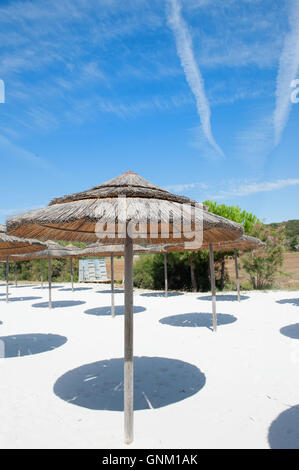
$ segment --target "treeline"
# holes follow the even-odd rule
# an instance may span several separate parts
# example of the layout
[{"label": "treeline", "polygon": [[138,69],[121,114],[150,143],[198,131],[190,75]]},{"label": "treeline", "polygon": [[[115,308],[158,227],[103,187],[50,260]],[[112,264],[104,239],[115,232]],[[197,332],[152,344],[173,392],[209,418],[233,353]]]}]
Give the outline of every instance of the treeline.
[{"label": "treeline", "polygon": [[[41,277],[41,265],[43,270],[43,277],[46,282],[48,279],[48,259],[39,260],[35,260],[16,262],[9,262],[9,278],[12,282],[15,278],[15,273],[17,273],[18,280],[25,281],[40,281]],[[71,280],[70,271],[70,259],[62,258],[52,259],[52,280],[58,282],[68,282]],[[73,261],[73,265],[74,281],[77,282],[79,277],[79,261],[74,258]],[[5,281],[6,275],[6,263],[0,263],[0,279]]]},{"label": "treeline", "polygon": [[[207,291],[210,289],[209,266],[209,254],[206,250],[201,252],[173,253],[167,253],[168,281],[168,288],[171,290],[197,291]],[[164,290],[164,254],[149,254],[147,255],[141,255],[134,265],[134,285],[139,288]],[[221,290],[221,275],[222,257],[219,253],[215,253],[215,265],[216,287]],[[227,288],[229,285],[229,279],[226,271],[223,279]]]},{"label": "treeline", "polygon": [[285,222],[268,224],[271,228],[277,229],[281,227],[285,227],[286,242],[287,248],[295,252],[296,248],[297,247],[295,246],[299,244],[299,219],[295,219],[293,220],[289,220]]}]

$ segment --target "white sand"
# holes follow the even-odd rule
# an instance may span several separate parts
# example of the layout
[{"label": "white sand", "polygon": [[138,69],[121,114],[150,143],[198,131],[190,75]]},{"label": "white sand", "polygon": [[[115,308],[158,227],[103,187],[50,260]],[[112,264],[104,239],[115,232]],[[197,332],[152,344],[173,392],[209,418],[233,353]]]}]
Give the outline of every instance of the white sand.
[{"label": "white sand", "polygon": [[[145,296],[135,291],[134,304],[145,309],[134,315],[135,341],[136,371],[136,387],[135,440],[131,447],[152,448],[261,448],[286,446],[299,448],[299,340],[299,326],[285,330],[292,338],[281,333],[280,328],[299,322],[299,296],[298,292],[257,292],[243,293],[247,298],[240,303],[224,294],[226,300],[218,301],[216,310],[225,316],[218,320],[236,320],[232,323],[220,324],[216,334],[206,324],[210,318],[211,304],[204,294],[187,294],[168,298]],[[106,315],[97,315],[83,313],[88,309],[107,306],[109,314],[110,294],[97,292],[108,287],[83,285],[92,289],[73,292],[53,288],[53,301],[81,301],[85,303],[76,305],[58,306],[51,311],[33,305],[47,301],[48,291],[29,287],[10,287],[10,304],[5,303],[5,287],[3,283],[0,288],[0,337],[10,337],[5,340],[7,358],[0,359],[0,448],[117,448],[123,446],[122,380],[123,328],[123,314],[113,319]],[[118,292],[115,303],[122,306],[123,294]],[[21,297],[21,302],[12,300]],[[281,303],[276,301],[290,299]]]}]

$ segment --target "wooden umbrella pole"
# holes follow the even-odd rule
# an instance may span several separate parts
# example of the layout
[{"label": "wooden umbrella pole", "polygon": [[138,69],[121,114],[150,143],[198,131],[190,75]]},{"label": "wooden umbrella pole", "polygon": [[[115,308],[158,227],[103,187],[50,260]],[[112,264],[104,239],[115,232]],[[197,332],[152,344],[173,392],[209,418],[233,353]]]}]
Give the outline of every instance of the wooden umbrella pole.
[{"label": "wooden umbrella pole", "polygon": [[110,257],[111,267],[111,314],[114,319],[115,317],[115,308],[114,289],[114,256],[112,252],[111,255],[111,259]]},{"label": "wooden umbrella pole", "polygon": [[71,281],[71,285],[72,291],[74,291],[73,278],[73,260],[71,256],[70,261],[70,267]]},{"label": "wooden umbrella pole", "polygon": [[52,273],[52,266],[50,254],[48,254],[48,277],[49,295],[49,309],[52,309],[52,294],[51,289],[52,279],[51,281]]},{"label": "wooden umbrella pole", "polygon": [[235,269],[236,275],[236,280],[237,294],[238,300],[240,303],[240,285],[239,278],[238,261],[238,257],[237,250],[235,247],[234,252]]},{"label": "wooden umbrella pole", "polygon": [[167,299],[168,295],[168,278],[167,261],[167,254],[165,251],[164,256],[164,270],[165,286],[165,296]]},{"label": "wooden umbrella pole", "polygon": [[211,242],[209,245],[209,250],[210,270],[211,283],[212,299],[212,305],[213,325],[213,329],[215,333],[217,329],[217,325],[216,304],[216,289],[215,280],[214,261],[214,257],[213,246]]},{"label": "wooden umbrella pole", "polygon": [[18,284],[17,271],[17,266],[16,262],[14,262],[14,266],[15,282],[15,286],[16,288]]},{"label": "wooden umbrella pole", "polygon": [[125,258],[125,277],[124,281],[125,287],[125,293],[124,297],[125,303],[124,341],[124,440],[126,444],[130,444],[133,440],[133,414],[134,410],[133,405],[133,243],[131,237],[127,234],[126,234],[124,254]]},{"label": "wooden umbrella pole", "polygon": [[9,299],[8,300],[9,292],[9,264],[8,257],[6,257],[6,303],[8,303]]},{"label": "wooden umbrella pole", "polygon": [[41,274],[41,287],[43,290],[43,263],[41,258],[40,262]]}]

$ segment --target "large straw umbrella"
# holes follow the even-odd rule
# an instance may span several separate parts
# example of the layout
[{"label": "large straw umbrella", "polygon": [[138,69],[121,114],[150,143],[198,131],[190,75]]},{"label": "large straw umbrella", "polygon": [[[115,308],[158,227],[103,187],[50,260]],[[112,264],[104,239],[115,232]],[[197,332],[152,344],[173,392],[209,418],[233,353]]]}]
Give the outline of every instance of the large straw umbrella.
[{"label": "large straw umbrella", "polygon": [[[48,279],[49,301],[49,308],[52,309],[52,259],[59,258],[65,258],[74,257],[78,255],[78,250],[73,250],[67,247],[61,245],[51,240],[49,240],[43,245],[47,248],[38,252],[23,255],[13,256],[10,258],[15,261],[22,261],[36,259],[41,259],[39,260],[48,259]],[[43,288],[43,279],[42,260],[41,263],[41,282]]]},{"label": "large straw umbrella", "polygon": [[[244,234],[239,238],[237,240],[218,242],[213,243],[213,250],[216,251],[227,252],[234,251],[234,258],[236,277],[236,285],[237,291],[238,301],[240,301],[240,285],[239,280],[238,257],[238,251],[246,251],[264,247],[265,245],[261,240],[255,237],[252,237]],[[201,250],[208,249],[208,245],[202,244]],[[215,284],[215,281],[212,283]]]},{"label": "large straw umbrella", "polygon": [[6,232],[6,227],[0,224],[0,256],[2,259],[5,258],[6,264],[6,302],[8,302],[9,288],[9,260],[13,254],[32,253],[38,251],[45,247],[45,244],[37,240],[27,239],[9,235]]},{"label": "large straw umbrella", "polygon": [[89,190],[55,199],[45,208],[29,212],[17,217],[11,218],[7,223],[11,233],[20,236],[33,236],[37,238],[89,242],[102,241],[108,244],[124,244],[125,250],[125,321],[124,374],[124,399],[125,443],[133,442],[133,242],[138,243],[178,243],[192,240],[200,246],[201,241],[208,244],[215,241],[234,240],[243,234],[242,226],[207,211],[194,201],[182,196],[175,195],[149,182],[132,172],[127,172],[101,185],[94,187]]},{"label": "large straw umbrella", "polygon": [[[89,257],[93,256],[98,257],[110,257],[111,275],[111,315],[114,319],[115,315],[114,288],[114,256],[124,256],[124,245],[104,245],[97,242],[90,245],[80,252],[80,257]],[[149,253],[149,249],[140,245],[135,244],[133,247],[133,253],[136,254]]]},{"label": "large straw umbrella", "polygon": [[[217,328],[216,305],[216,290],[214,264],[214,252],[220,251],[225,252],[234,251],[234,257],[236,276],[236,284],[238,301],[240,301],[240,289],[238,263],[238,251],[245,251],[264,247],[264,243],[256,237],[252,237],[244,234],[236,240],[229,241],[217,242],[207,244],[203,243],[199,250],[209,250],[209,262],[211,283],[212,299],[213,325],[213,329],[215,332]],[[174,245],[166,245],[160,248],[164,255],[168,252],[182,252],[186,251],[183,244],[178,244]],[[157,247],[152,246],[150,251],[155,251]],[[190,251],[195,250],[191,248]]]},{"label": "large straw umbrella", "polygon": [[[238,301],[240,302],[241,299],[240,294],[239,270],[238,265],[238,251],[246,251],[264,247],[265,245],[260,239],[246,235],[242,235],[239,239],[228,242],[222,242],[224,243],[217,242],[213,245],[214,251],[220,251],[225,252],[234,251],[234,259],[236,279],[236,284]],[[205,246],[203,245],[202,249],[205,249]]]},{"label": "large straw umbrella", "polygon": [[70,249],[72,253],[70,257],[70,271],[71,281],[71,285],[72,293],[74,290],[74,284],[73,267],[73,258],[76,257],[76,258],[80,256],[80,254],[82,251],[82,249],[80,249],[72,244],[68,244],[66,247],[69,251]]},{"label": "large straw umbrella", "polygon": [[158,246],[153,245],[148,248],[151,253],[163,253],[164,257],[164,273],[165,295],[166,299],[168,295],[168,279],[167,256],[167,252],[175,252],[198,251],[204,249],[209,249],[209,260],[210,274],[212,297],[212,305],[213,327],[213,331],[216,332],[217,328],[216,303],[216,286],[215,282],[214,259],[214,255],[213,244],[210,242],[208,246],[202,245],[200,247],[190,248],[186,249],[185,244],[173,244]]}]

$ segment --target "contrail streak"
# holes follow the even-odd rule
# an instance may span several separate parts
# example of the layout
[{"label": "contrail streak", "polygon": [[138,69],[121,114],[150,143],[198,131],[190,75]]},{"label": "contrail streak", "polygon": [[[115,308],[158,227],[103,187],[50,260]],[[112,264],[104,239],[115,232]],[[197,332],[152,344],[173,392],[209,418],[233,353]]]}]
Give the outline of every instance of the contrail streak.
[{"label": "contrail streak", "polygon": [[215,141],[211,129],[211,113],[209,103],[205,93],[204,85],[204,81],[195,59],[192,44],[192,39],[187,26],[181,15],[181,7],[177,0],[169,0],[168,22],[174,34],[177,48],[177,52],[181,62],[182,67],[185,73],[186,79],[195,97],[196,101],[197,110],[200,117],[203,132],[210,144],[222,155],[224,154]]}]

